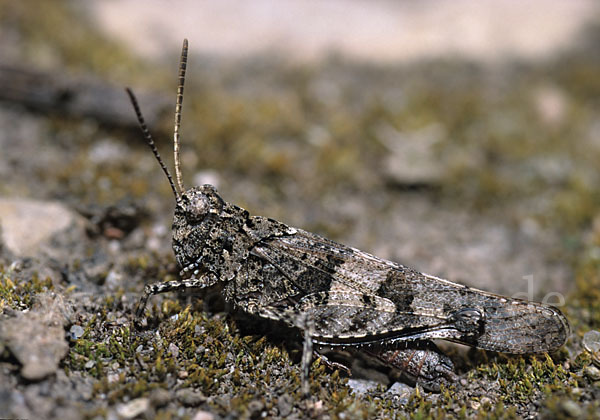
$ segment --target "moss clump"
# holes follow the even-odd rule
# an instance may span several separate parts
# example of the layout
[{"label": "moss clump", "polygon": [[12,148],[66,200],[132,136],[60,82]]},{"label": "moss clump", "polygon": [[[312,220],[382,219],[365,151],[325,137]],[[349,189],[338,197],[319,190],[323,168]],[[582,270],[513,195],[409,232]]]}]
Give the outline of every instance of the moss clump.
[{"label": "moss clump", "polygon": [[33,273],[30,278],[26,279],[16,275],[10,268],[0,266],[0,315],[7,308],[22,310],[30,308],[36,295],[40,293],[54,289],[54,286],[50,278],[40,279],[37,273]]}]

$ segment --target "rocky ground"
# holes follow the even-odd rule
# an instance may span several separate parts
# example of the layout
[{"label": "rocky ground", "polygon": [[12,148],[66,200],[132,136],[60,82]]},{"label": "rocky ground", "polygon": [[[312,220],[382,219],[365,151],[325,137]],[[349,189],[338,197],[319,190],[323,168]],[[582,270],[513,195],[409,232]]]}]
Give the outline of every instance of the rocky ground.
[{"label": "rocky ground", "polygon": [[[113,121],[72,113],[65,105],[82,87],[68,86],[54,108],[13,100],[0,102],[0,413],[7,418],[330,418],[597,417],[600,380],[599,359],[593,334],[581,345],[584,333],[600,328],[600,180],[599,163],[600,29],[589,26],[577,44],[543,61],[521,61],[492,66],[460,61],[439,60],[398,65],[368,65],[336,58],[313,64],[291,64],[273,57],[201,63],[190,58],[183,122],[183,165],[185,185],[215,183],[224,198],[248,209],[426,272],[490,291],[561,304],[574,329],[566,346],[555,354],[520,358],[440,343],[457,365],[460,381],[436,394],[391,381],[384,374],[364,369],[350,378],[316,361],[311,371],[311,399],[303,400],[299,389],[301,336],[248,318],[223,303],[216,292],[154,297],[148,309],[148,327],[142,331],[131,330],[132,312],[146,283],[177,278],[178,272],[170,245],[170,225],[174,203],[171,190],[131,117]],[[113,87],[129,85],[167,104],[174,97],[176,63],[157,69],[94,32],[68,7],[42,7],[34,13],[17,3],[3,3],[0,12],[1,50],[20,51],[24,63],[59,63],[62,79],[89,80],[89,74]],[[150,126],[170,166],[171,107],[151,113]],[[128,99],[124,96],[106,106],[123,107]],[[49,77],[57,71],[45,66]]]}]

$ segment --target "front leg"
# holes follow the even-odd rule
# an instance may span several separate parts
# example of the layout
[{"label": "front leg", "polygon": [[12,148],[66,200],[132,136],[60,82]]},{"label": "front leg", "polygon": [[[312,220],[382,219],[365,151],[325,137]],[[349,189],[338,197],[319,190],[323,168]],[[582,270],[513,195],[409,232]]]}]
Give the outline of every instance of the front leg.
[{"label": "front leg", "polygon": [[194,278],[170,281],[166,282],[158,282],[146,285],[144,289],[144,293],[137,306],[135,311],[136,323],[143,315],[149,299],[153,295],[190,288],[194,288],[199,289],[208,287],[214,285],[218,280],[214,274],[210,273],[209,274],[205,274],[198,278]]}]

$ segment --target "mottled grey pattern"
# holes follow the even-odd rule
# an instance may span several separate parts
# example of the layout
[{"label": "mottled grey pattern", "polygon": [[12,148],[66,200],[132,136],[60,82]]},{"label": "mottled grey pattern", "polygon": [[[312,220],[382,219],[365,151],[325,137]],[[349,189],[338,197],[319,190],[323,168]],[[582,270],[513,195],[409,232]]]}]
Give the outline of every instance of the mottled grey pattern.
[{"label": "mottled grey pattern", "polygon": [[[148,285],[137,314],[141,314],[149,295],[189,287],[205,287],[222,281],[225,298],[240,308],[256,315],[286,322],[291,325],[308,331],[310,339],[320,345],[364,348],[393,367],[406,369],[406,376],[434,390],[451,377],[452,363],[428,342],[433,339],[445,339],[489,350],[513,353],[536,353],[556,350],[565,342],[569,333],[568,322],[559,310],[547,305],[503,297],[424,274],[302,230],[290,227],[271,219],[250,216],[246,210],[224,202],[211,185],[192,188],[181,194],[177,202],[173,225],[173,245],[177,260],[182,267],[181,280]],[[428,343],[420,348],[400,349],[404,346],[419,341]]]},{"label": "mottled grey pattern", "polygon": [[176,183],[160,157],[132,92],[127,90],[146,140],[171,184],[176,200],[173,228],[173,247],[178,264],[182,267],[180,280],[148,285],[135,313],[142,316],[150,295],[179,289],[207,287],[222,282],[225,299],[247,312],[263,317],[283,321],[304,331],[303,388],[308,391],[308,369],[314,343],[331,347],[352,347],[369,355],[402,372],[404,377],[434,390],[441,384],[455,379],[452,362],[438,350],[430,339],[445,339],[489,350],[517,353],[551,352],[564,344],[570,332],[568,321],[559,310],[547,305],[502,297],[431,276],[337,243],[309,232],[287,226],[273,219],[249,215],[248,211],[224,201],[211,184],[184,190],[180,169],[178,133],[187,56],[187,39],[182,48],[175,119],[174,148]]}]

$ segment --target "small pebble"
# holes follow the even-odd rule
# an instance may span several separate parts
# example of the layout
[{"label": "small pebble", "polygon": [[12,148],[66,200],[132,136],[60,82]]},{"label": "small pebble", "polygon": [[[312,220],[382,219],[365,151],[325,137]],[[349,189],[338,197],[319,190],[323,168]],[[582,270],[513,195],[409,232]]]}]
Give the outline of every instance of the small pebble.
[{"label": "small pebble", "polygon": [[74,325],[70,328],[69,332],[71,339],[74,340],[78,339],[83,336],[84,332],[84,328],[78,325]]},{"label": "small pebble", "polygon": [[179,354],[179,349],[174,343],[170,343],[168,347],[169,352],[170,352],[173,357],[177,358]]},{"label": "small pebble", "polygon": [[592,330],[585,333],[583,337],[582,344],[584,349],[591,353],[596,353],[600,352],[600,331]]},{"label": "small pebble", "polygon": [[147,398],[139,398],[133,400],[128,403],[119,405],[117,408],[117,412],[120,417],[128,419],[133,418],[145,412],[149,409],[150,405],[150,400]]},{"label": "small pebble", "polygon": [[348,379],[347,386],[351,388],[354,393],[358,394],[362,394],[366,393],[370,391],[374,391],[378,386],[377,382],[365,379]]},{"label": "small pebble", "polygon": [[252,417],[257,415],[258,414],[262,411],[264,407],[264,403],[258,400],[253,400],[247,405],[248,410]]},{"label": "small pebble", "polygon": [[90,369],[94,367],[96,363],[94,360],[89,360],[89,361],[85,363],[84,368],[86,369]]},{"label": "small pebble", "polygon": [[[110,270],[106,277],[105,282],[106,287],[109,287],[111,290],[117,287],[121,284],[123,277],[123,275],[119,272],[115,270]],[[120,250],[116,249],[115,253],[119,252]]]},{"label": "small pebble", "polygon": [[312,417],[318,417],[322,414],[323,410],[323,400],[319,400],[315,402],[308,402],[307,404],[307,408]]},{"label": "small pebble", "polygon": [[599,380],[600,378],[600,369],[599,369],[595,366],[589,365],[591,366],[587,366],[584,370],[585,375],[592,380]]},{"label": "small pebble", "polygon": [[185,406],[192,407],[197,406],[203,403],[207,399],[201,392],[186,388],[179,390],[176,394],[177,400]]},{"label": "small pebble", "polygon": [[407,404],[410,397],[414,392],[414,388],[404,383],[400,382],[395,382],[386,392],[387,395],[391,395],[395,397],[399,403],[403,404]]},{"label": "small pebble", "polygon": [[564,401],[561,405],[561,407],[566,414],[571,417],[576,418],[580,418],[582,414],[582,410],[576,402],[571,400],[567,400],[569,401]]},{"label": "small pebble", "polygon": [[170,392],[164,389],[161,388],[151,391],[149,396],[151,404],[156,407],[162,407],[167,405],[171,400],[171,396]]},{"label": "small pebble", "polygon": [[205,411],[199,411],[194,415],[193,420],[214,420],[214,416],[209,412]]},{"label": "small pebble", "polygon": [[290,415],[292,411],[293,407],[293,403],[292,398],[287,394],[285,394],[278,398],[277,406],[279,411],[279,415],[282,417],[286,417]]},{"label": "small pebble", "polygon": [[575,388],[571,388],[571,395],[575,397],[579,397],[580,396],[584,393],[583,389],[578,387],[573,387]]},{"label": "small pebble", "polygon": [[582,345],[586,351],[590,353],[592,357],[592,360],[595,364],[600,365],[600,331],[592,330],[585,333],[582,341]]}]

